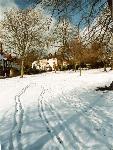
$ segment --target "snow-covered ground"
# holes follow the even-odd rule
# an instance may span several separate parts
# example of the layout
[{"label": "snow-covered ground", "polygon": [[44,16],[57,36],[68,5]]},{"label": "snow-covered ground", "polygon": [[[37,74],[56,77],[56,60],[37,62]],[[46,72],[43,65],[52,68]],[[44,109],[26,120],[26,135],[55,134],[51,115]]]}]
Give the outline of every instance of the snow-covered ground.
[{"label": "snow-covered ground", "polygon": [[25,76],[23,79],[18,77],[9,79],[1,79],[0,82],[0,142],[2,150],[113,150],[113,91],[95,91],[96,87],[102,86],[109,85],[113,79],[113,71],[107,72],[102,72],[102,70],[90,70],[84,71],[80,78],[79,73],[71,72],[73,71],[67,72],[47,73],[36,75],[29,76]]}]

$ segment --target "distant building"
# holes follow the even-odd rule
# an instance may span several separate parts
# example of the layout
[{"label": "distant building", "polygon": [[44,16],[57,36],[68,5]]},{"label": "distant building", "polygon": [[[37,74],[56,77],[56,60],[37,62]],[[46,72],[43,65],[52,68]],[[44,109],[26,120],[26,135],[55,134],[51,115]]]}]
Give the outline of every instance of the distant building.
[{"label": "distant building", "polygon": [[55,66],[58,66],[58,63],[57,58],[52,58],[48,59],[42,59],[38,61],[34,61],[32,64],[32,68],[36,67],[34,68],[38,69],[43,70],[51,71],[55,69]]},{"label": "distant building", "polygon": [[46,66],[48,65],[48,60],[46,59],[41,59],[40,61],[39,59],[39,64],[38,64],[41,70],[46,70]]},{"label": "distant building", "polygon": [[34,68],[36,69],[48,71],[62,70],[60,69],[63,67],[67,67],[68,66],[68,62],[66,61],[61,61],[57,58],[53,57],[52,59],[52,57],[47,59],[42,59],[38,61],[34,61],[32,64],[32,68],[36,67]]},{"label": "distant building", "polygon": [[55,66],[56,68],[58,66],[58,62],[57,58],[50,58],[52,59],[48,59],[48,63],[52,68],[52,70],[55,70]]},{"label": "distant building", "polygon": [[11,54],[4,52],[3,51],[2,44],[0,41],[0,76],[9,76],[10,73],[10,69],[12,65],[13,57],[12,58]]},{"label": "distant building", "polygon": [[40,67],[38,61],[34,61],[32,64],[32,68],[39,69],[40,69]]}]

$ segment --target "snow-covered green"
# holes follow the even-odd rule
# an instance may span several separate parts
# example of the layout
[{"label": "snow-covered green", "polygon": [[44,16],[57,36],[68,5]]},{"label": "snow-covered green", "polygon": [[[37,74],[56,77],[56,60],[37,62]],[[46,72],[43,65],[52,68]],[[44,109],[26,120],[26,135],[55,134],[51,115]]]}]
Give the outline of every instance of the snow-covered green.
[{"label": "snow-covered green", "polygon": [[0,139],[1,149],[6,150],[109,150],[113,149],[113,91],[105,91],[103,92],[94,90],[98,87],[101,86],[109,85],[113,79],[113,71],[103,72],[101,68],[98,70],[89,70],[83,71],[82,76],[79,76],[79,72],[68,71],[64,72],[59,72],[55,73],[53,72],[36,75],[28,76],[21,78],[17,77],[8,79],[1,79],[0,82]]}]

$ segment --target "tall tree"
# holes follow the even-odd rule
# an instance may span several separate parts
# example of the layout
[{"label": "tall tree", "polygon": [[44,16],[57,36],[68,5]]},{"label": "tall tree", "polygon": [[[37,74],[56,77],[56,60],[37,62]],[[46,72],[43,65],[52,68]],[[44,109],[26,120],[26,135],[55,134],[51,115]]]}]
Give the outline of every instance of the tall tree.
[{"label": "tall tree", "polygon": [[2,21],[3,27],[3,35],[2,37],[4,41],[6,49],[11,50],[11,51],[16,53],[21,59],[22,60],[21,65],[21,77],[23,77],[24,71],[23,73],[24,65],[24,59],[28,51],[37,50],[37,52],[42,51],[44,48],[45,44],[45,40],[44,40],[46,33],[48,30],[49,18],[43,15],[43,14],[41,11],[28,9],[24,10],[17,9],[13,9],[5,13],[5,16],[3,22]]}]

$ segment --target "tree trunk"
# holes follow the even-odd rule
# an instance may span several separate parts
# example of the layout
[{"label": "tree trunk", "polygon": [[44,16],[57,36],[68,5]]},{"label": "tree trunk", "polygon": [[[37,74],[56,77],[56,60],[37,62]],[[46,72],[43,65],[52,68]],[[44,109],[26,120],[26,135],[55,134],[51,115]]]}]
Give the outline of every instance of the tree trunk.
[{"label": "tree trunk", "polygon": [[11,67],[10,72],[10,77],[13,77],[14,75],[14,71]]},{"label": "tree trunk", "polygon": [[82,74],[82,69],[80,64],[80,77]]},{"label": "tree trunk", "polygon": [[63,60],[61,63],[61,72],[63,69]]},{"label": "tree trunk", "polygon": [[104,62],[104,71],[107,72],[106,65]]},{"label": "tree trunk", "polygon": [[21,68],[21,78],[23,78],[24,72],[24,59],[22,59]]},{"label": "tree trunk", "polygon": [[76,73],[76,62],[74,65],[74,70]]},{"label": "tree trunk", "polygon": [[113,62],[110,63],[110,67],[111,69],[109,70],[113,70]]}]

